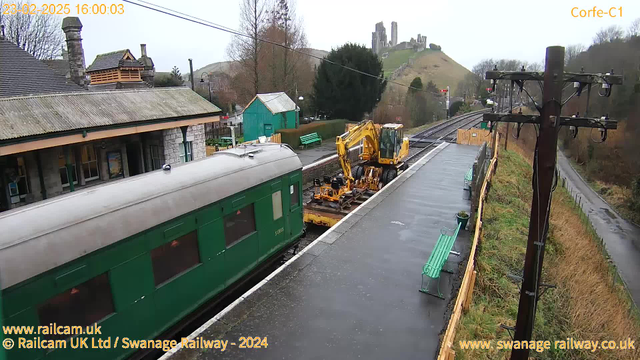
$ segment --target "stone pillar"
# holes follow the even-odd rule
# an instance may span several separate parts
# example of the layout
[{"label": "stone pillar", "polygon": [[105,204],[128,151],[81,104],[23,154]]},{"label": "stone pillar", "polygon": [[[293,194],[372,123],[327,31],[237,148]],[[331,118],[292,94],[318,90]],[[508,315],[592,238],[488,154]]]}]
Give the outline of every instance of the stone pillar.
[{"label": "stone pillar", "polygon": [[85,61],[81,35],[82,25],[78,17],[67,17],[63,19],[62,28],[65,34],[68,52],[68,57],[70,72],[70,77],[73,82],[85,88],[89,87],[88,84],[85,68]]}]

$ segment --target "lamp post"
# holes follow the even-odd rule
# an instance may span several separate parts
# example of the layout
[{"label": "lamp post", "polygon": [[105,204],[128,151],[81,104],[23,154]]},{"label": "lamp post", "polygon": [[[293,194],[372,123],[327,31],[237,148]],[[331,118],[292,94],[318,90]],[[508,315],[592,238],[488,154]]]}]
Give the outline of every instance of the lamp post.
[{"label": "lamp post", "polygon": [[201,72],[201,77],[200,82],[203,83],[204,83],[204,81],[203,76],[206,75],[208,79],[207,78],[209,97],[209,102],[212,103],[212,95],[210,78],[210,74],[203,72],[202,74]]}]

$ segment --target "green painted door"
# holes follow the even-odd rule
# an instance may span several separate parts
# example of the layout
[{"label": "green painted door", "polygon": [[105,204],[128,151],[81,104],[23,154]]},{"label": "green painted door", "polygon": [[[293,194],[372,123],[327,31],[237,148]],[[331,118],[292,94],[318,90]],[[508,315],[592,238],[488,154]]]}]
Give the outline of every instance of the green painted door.
[{"label": "green painted door", "polygon": [[270,137],[273,133],[273,128],[272,124],[264,124],[264,135],[268,137]]},{"label": "green painted door", "polygon": [[287,236],[289,239],[301,233],[303,224],[302,213],[302,202],[301,179],[301,173],[297,173],[289,176],[288,197],[288,205],[289,213],[287,217],[288,224],[287,229]]}]

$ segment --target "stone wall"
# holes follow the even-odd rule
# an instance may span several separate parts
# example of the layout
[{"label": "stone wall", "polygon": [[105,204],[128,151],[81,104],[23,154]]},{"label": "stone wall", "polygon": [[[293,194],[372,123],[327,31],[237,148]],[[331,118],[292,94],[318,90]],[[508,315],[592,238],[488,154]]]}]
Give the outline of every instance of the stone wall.
[{"label": "stone wall", "polygon": [[[184,152],[183,145],[183,138],[181,128],[175,128],[173,129],[163,130],[165,163],[172,164],[178,164],[182,162],[181,156]],[[204,124],[189,126],[187,133],[187,141],[192,141],[192,155],[194,161],[206,157],[205,137]]]}]

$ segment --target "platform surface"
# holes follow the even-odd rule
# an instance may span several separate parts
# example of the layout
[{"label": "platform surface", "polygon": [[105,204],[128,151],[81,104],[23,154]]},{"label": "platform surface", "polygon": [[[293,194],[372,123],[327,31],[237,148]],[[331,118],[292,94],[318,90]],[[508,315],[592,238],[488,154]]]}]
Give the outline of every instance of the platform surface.
[{"label": "platform surface", "polygon": [[335,141],[328,140],[324,140],[321,145],[314,144],[304,149],[296,149],[294,150],[297,154],[304,167],[305,166],[311,164],[326,157],[331,156],[337,154],[336,146]]},{"label": "platform surface", "polygon": [[[203,359],[435,359],[439,344],[438,335],[445,325],[445,313],[452,296],[453,279],[458,276],[457,264],[469,251],[469,232],[461,230],[453,249],[462,253],[461,258],[451,255],[448,262],[457,270],[455,274],[442,273],[440,288],[447,298],[443,300],[419,292],[422,268],[436,243],[442,227],[456,227],[455,214],[461,210],[469,211],[469,195],[463,188],[465,175],[477,155],[479,147],[450,144],[443,144],[360,207],[341,223],[333,227],[307,248],[302,255],[197,336],[206,340],[223,339],[230,341],[226,351],[215,350],[181,349],[172,356],[171,360]],[[268,337],[267,349],[239,349],[239,340],[241,336]]]}]

